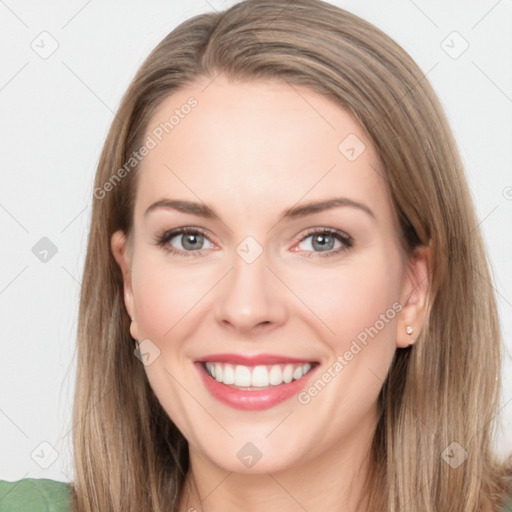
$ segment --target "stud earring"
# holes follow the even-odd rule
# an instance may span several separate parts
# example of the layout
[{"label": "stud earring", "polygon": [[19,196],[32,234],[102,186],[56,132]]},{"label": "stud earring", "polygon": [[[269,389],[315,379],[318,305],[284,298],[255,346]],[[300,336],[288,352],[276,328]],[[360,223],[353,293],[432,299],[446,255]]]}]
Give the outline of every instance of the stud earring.
[{"label": "stud earring", "polygon": [[408,335],[412,335],[413,331],[414,332],[411,326],[406,326],[406,332]]}]

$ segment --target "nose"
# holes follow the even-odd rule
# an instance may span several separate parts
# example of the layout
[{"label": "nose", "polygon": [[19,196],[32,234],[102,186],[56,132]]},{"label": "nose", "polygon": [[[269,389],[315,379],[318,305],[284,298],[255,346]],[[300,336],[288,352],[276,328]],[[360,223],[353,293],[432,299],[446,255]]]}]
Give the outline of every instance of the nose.
[{"label": "nose", "polygon": [[239,256],[235,255],[232,269],[219,285],[215,303],[215,316],[217,321],[223,327],[242,334],[248,335],[254,332],[270,331],[286,322],[288,311],[286,304],[285,288],[276,276],[274,271],[270,268],[264,251],[255,261],[249,263]]}]

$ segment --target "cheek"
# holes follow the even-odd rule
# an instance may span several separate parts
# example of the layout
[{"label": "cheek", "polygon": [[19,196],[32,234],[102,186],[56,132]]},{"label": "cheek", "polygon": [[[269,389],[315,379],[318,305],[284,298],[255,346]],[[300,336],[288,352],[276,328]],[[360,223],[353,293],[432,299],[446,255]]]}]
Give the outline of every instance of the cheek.
[{"label": "cheek", "polygon": [[[319,339],[328,339],[334,350],[346,350],[346,345],[356,338],[362,340],[375,338],[375,328],[379,331],[379,339],[392,334],[396,309],[396,301],[399,294],[399,259],[381,254],[372,254],[367,257],[348,260],[337,266],[298,271],[289,269],[281,269],[285,282],[292,283],[294,292],[307,307],[306,311],[298,304],[294,311],[295,299],[291,296],[286,305],[292,318],[301,309],[310,317],[309,323],[318,327]],[[135,260],[132,272],[132,282],[136,316],[140,337],[161,340],[171,335],[176,325],[181,337],[185,336],[189,319],[194,316],[194,309],[201,310],[200,302],[211,300],[210,294],[215,294],[214,287],[224,273],[217,265],[200,264],[192,266],[172,264],[160,255],[145,253]],[[278,300],[287,300],[283,296]]]},{"label": "cheek", "polygon": [[214,282],[210,272],[203,268],[187,269],[186,266],[170,264],[165,258],[142,255],[134,264],[132,274],[132,284],[134,296],[135,312],[140,336],[156,340],[162,340],[168,336],[172,336],[173,330],[178,323],[181,331],[186,324],[186,317],[193,312],[193,308],[203,299]]},{"label": "cheek", "polygon": [[201,410],[192,412],[195,402],[190,400],[190,396],[183,391],[179,383],[195,381],[199,388],[200,382],[188,357],[188,341],[197,327],[196,315],[201,303],[212,284],[211,270],[206,272],[198,266],[192,271],[181,265],[174,265],[161,256],[142,251],[135,260],[132,269],[132,283],[139,340],[150,339],[158,348],[159,354],[145,369],[148,381],[159,401],[180,430],[187,432],[193,430],[193,423],[194,414],[201,414]]},{"label": "cheek", "polygon": [[396,350],[396,317],[401,308],[399,301],[400,266],[392,264],[392,258],[374,256],[370,259],[350,262],[326,273],[317,272],[314,279],[301,278],[302,287],[298,294],[309,297],[308,304],[317,319],[317,338],[322,341],[329,354],[322,373],[299,397],[300,403],[307,406],[311,404],[319,414],[329,415],[331,423],[324,429],[322,435],[335,437],[341,430],[360,423],[375,405]]},{"label": "cheek", "polygon": [[[330,346],[331,351],[337,355],[351,349],[355,339],[361,347],[370,349],[365,351],[367,356],[381,356],[386,354],[386,361],[395,350],[395,342],[396,318],[401,306],[398,301],[400,288],[400,267],[398,258],[387,257],[374,254],[370,257],[346,262],[338,266],[304,275],[298,281],[297,296],[307,298],[305,301],[311,311],[322,325],[321,336]],[[353,350],[358,350],[356,345]]]}]

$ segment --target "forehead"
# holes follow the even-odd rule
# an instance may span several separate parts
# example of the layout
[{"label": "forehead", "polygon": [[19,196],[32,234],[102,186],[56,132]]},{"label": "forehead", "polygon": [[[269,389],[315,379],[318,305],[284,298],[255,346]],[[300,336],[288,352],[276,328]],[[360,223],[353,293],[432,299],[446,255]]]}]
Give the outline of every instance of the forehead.
[{"label": "forehead", "polygon": [[136,204],[136,215],[141,213],[152,202],[165,197],[204,201],[237,216],[242,210],[246,216],[255,215],[265,205],[265,212],[279,211],[300,201],[324,199],[337,194],[347,195],[354,200],[365,200],[375,204],[381,215],[390,213],[383,173],[377,154],[364,131],[351,114],[328,97],[305,87],[277,81],[233,81],[222,75],[212,80],[204,80],[175,92],[163,101],[148,124],[146,140],[151,139],[154,146],[141,162]]}]

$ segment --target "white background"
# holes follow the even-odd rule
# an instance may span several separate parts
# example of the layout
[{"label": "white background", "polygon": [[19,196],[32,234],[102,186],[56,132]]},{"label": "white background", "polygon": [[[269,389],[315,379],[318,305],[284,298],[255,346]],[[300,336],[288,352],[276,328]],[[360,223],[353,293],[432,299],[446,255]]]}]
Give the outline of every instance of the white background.
[{"label": "white background", "polygon": [[[0,192],[1,257],[0,286],[2,353],[1,364],[0,445],[1,457],[0,478],[12,480],[28,477],[72,481],[71,448],[71,412],[75,362],[74,353],[79,292],[90,216],[93,179],[103,141],[121,97],[138,67],[155,45],[177,25],[194,14],[226,8],[234,2],[209,0],[129,2],[82,0],[45,2],[6,0],[0,2],[0,32],[1,64],[0,83],[2,160],[2,185]],[[461,152],[491,260],[504,335],[507,347],[501,429],[496,448],[500,454],[512,451],[512,247],[512,30],[512,0],[484,0],[477,2],[437,0],[337,1],[333,3],[365,18],[389,34],[411,54],[431,81],[447,112]],[[45,264],[32,253],[32,248],[42,237],[48,237],[59,251]],[[58,42],[58,48],[47,60],[40,57],[30,46],[40,44],[43,30]],[[455,31],[470,45],[456,60],[446,53],[448,44],[456,54],[465,44]],[[56,460],[46,469],[36,463],[37,455],[44,465]]]}]

